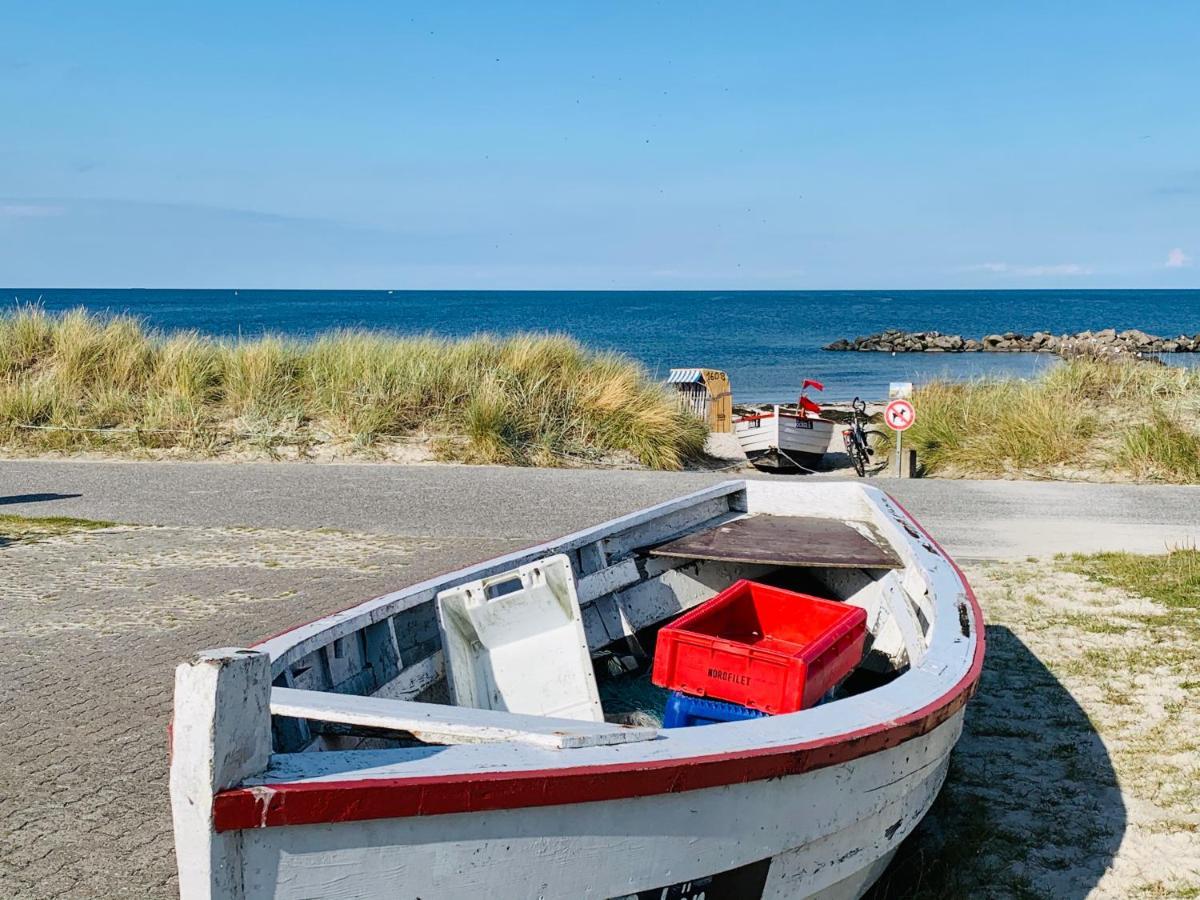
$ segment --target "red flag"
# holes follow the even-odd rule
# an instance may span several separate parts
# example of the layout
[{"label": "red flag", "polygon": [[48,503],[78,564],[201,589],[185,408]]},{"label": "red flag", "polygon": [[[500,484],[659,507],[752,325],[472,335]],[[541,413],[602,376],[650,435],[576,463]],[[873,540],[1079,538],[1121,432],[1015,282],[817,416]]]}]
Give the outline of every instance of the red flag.
[{"label": "red flag", "polygon": [[805,379],[803,383],[802,389],[806,389],[810,387],[814,388],[819,391],[825,390],[823,384],[815,380]]},{"label": "red flag", "polygon": [[805,396],[801,396],[799,399],[800,405],[803,409],[814,414],[819,415],[822,411],[820,405]]}]

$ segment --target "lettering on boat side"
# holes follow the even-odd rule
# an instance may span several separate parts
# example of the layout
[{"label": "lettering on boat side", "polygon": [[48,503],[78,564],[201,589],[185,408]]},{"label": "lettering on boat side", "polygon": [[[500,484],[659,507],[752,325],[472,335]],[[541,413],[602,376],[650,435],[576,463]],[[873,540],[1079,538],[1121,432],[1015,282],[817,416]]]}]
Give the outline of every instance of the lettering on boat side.
[{"label": "lettering on boat side", "polygon": [[772,859],[768,858],[744,866],[711,875],[614,898],[609,900],[755,900],[762,897]]},{"label": "lettering on boat side", "polygon": [[751,680],[749,676],[725,671],[714,668],[708,669],[708,677],[744,686],[750,685]]}]

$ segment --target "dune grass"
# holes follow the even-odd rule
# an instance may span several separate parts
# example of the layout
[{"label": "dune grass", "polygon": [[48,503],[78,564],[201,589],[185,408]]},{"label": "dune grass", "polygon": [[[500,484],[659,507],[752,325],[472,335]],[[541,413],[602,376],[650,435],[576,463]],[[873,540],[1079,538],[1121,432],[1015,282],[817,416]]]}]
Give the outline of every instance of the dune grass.
[{"label": "dune grass", "polygon": [[1200,483],[1200,435],[1159,413],[1152,422],[1139,424],[1126,429],[1122,434],[1118,458],[1125,467],[1135,473],[1153,478],[1163,476],[1167,480],[1189,483]]},{"label": "dune grass", "polygon": [[334,332],[307,343],[275,337],[221,342],[190,333],[162,335],[127,317],[100,317],[77,310],[57,317],[35,307],[0,316],[0,449],[17,452],[96,450],[116,454],[158,450],[191,456],[249,450],[274,453],[336,447],[341,454],[373,453],[390,442],[420,436],[430,439],[441,459],[537,466],[624,456],[652,468],[675,469],[702,450],[708,429],[685,411],[636,363],[622,356],[589,351],[570,338],[551,334],[527,334],[502,338],[484,335],[458,340],[393,336],[357,331]]},{"label": "dune grass", "polygon": [[1034,380],[984,380],[962,383],[934,382],[918,390],[914,399],[919,416],[905,437],[928,474],[975,476],[1030,474],[1052,477],[1093,473],[1099,476],[1181,483],[1200,482],[1200,370],[1159,366],[1137,361],[1112,362],[1080,359],[1066,361]]}]

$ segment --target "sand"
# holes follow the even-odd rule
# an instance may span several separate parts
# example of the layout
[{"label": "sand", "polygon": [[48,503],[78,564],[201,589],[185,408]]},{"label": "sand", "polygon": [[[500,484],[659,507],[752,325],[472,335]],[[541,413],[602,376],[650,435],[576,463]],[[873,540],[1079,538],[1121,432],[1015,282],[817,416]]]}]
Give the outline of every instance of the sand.
[{"label": "sand", "polygon": [[1200,896],[1200,664],[1195,634],[1161,628],[1164,609],[1155,602],[1096,584],[1053,561],[974,565],[965,569],[987,616],[988,656],[980,691],[971,706],[946,787],[930,816],[903,850],[907,859],[878,892],[879,897],[912,897],[902,882],[916,870],[928,876],[915,896],[1106,898]]}]

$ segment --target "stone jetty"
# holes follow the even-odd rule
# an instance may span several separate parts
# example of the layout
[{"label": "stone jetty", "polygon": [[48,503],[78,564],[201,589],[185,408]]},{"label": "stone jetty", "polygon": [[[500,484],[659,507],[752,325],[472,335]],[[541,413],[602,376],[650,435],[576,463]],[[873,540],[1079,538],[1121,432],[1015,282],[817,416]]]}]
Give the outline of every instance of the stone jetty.
[{"label": "stone jetty", "polygon": [[825,346],[824,350],[872,352],[1037,352],[1055,353],[1064,356],[1103,356],[1123,354],[1138,355],[1184,352],[1200,352],[1200,334],[1165,338],[1134,329],[1121,331],[1110,329],[1058,335],[1042,331],[1026,334],[1011,332],[989,334],[978,339],[946,334],[935,331],[912,332],[890,329],[871,335],[839,340]]}]

